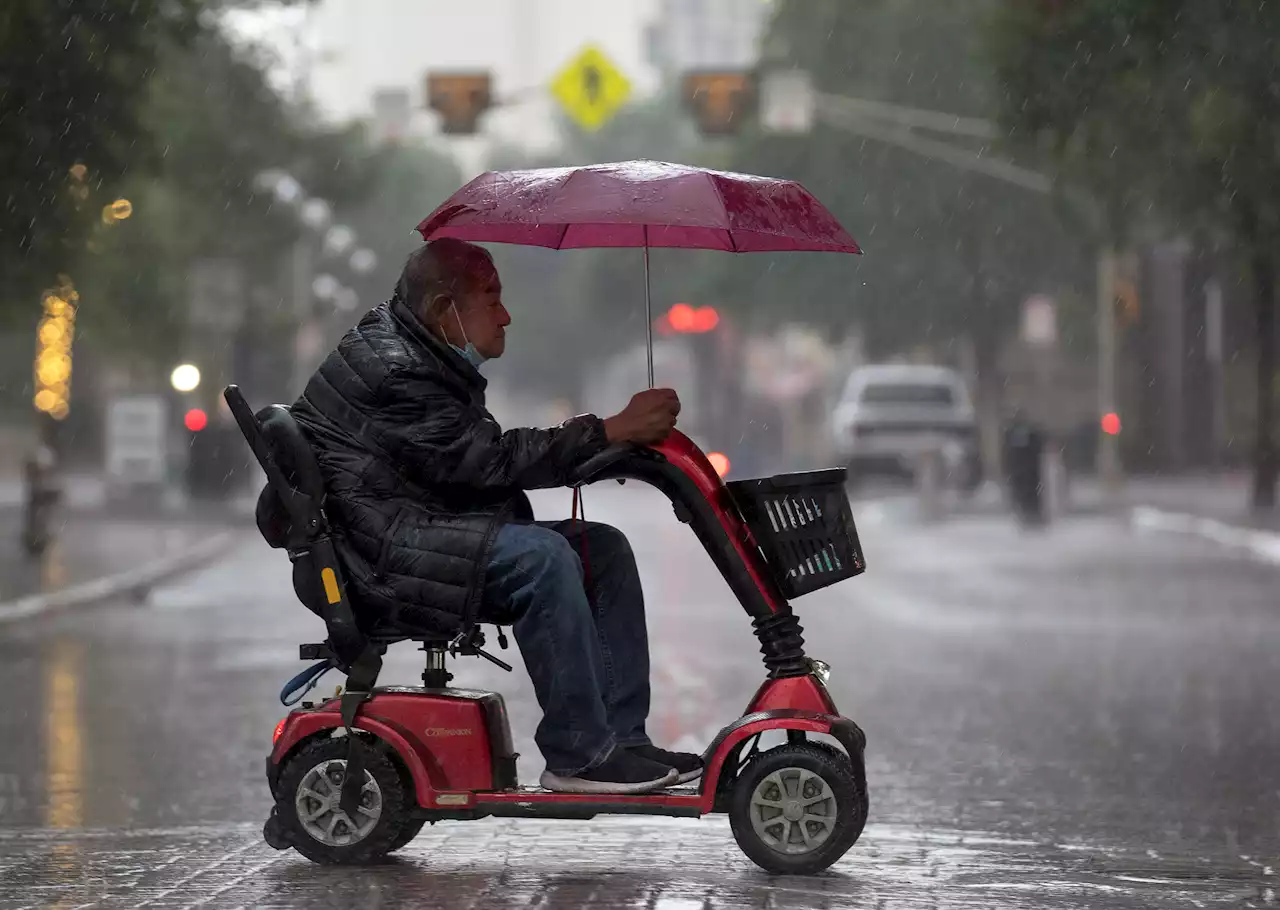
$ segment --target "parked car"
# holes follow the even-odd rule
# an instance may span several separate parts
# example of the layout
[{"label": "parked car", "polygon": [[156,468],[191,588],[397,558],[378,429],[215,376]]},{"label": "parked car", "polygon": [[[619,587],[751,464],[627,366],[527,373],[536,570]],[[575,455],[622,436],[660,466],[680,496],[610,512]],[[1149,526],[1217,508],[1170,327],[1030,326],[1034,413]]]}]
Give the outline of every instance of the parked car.
[{"label": "parked car", "polygon": [[831,417],[831,427],[835,449],[848,466],[851,479],[880,474],[913,477],[921,455],[930,450],[940,450],[951,485],[972,491],[982,479],[975,410],[962,377],[953,369],[929,365],[903,364],[865,366],[852,371]]}]

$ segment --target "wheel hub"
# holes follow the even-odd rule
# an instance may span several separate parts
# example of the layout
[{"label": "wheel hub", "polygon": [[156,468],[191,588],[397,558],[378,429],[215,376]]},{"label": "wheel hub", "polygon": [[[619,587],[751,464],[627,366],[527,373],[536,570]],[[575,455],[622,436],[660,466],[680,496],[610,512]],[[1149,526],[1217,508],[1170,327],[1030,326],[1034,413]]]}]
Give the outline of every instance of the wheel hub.
[{"label": "wheel hub", "polygon": [[364,839],[375,827],[381,815],[382,805],[381,789],[367,769],[355,820],[340,808],[342,783],[345,776],[346,761],[342,759],[332,759],[317,764],[304,775],[295,795],[295,807],[298,819],[304,831],[315,840],[328,846],[350,846]]},{"label": "wheel hub", "polygon": [[837,801],[831,788],[819,774],[806,768],[792,767],[780,769],[764,777],[753,790],[751,798],[751,825],[760,840],[774,850],[791,855],[807,854],[820,848],[834,832],[838,817]]}]

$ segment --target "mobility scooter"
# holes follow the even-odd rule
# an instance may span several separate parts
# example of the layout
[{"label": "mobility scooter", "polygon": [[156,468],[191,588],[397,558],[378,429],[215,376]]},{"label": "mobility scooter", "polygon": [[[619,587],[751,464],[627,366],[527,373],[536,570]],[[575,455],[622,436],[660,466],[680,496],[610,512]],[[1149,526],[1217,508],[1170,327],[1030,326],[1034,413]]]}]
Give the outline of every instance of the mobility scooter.
[{"label": "mobility scooter", "polygon": [[[736,841],[749,858],[769,872],[801,874],[822,871],[843,856],[861,835],[868,814],[863,731],[850,719],[840,716],[824,684],[830,668],[805,654],[800,625],[787,600],[858,574],[866,568],[845,489],[843,468],[724,483],[699,447],[677,430],[659,447],[613,446],[581,465],[573,485],[628,478],[655,486],[671,501],[677,520],[689,525],[752,621],[768,674],[743,715],[727,724],[706,748],[700,782],[641,795],[567,794],[520,786],[508,720],[501,694],[451,687],[447,655],[475,655],[512,669],[487,651],[478,626],[454,636],[401,627],[366,627],[348,593],[334,530],[326,520],[322,477],[308,442],[286,406],[271,405],[254,413],[236,386],[228,386],[223,395],[269,481],[262,497],[287,519],[265,535],[292,560],[294,588],[301,602],[326,621],[328,641],[300,646],[301,659],[318,661],[286,687],[281,700],[332,667],[348,675],[340,696],[296,708],[278,724],[265,770],[275,802],[263,836],[276,849],[292,848],[318,863],[369,863],[409,843],[427,822],[503,817],[587,819],[604,813],[695,817],[726,812]],[[390,644],[417,641],[427,657],[421,687],[376,686],[382,656]],[[785,730],[785,743],[762,750],[761,736]]]}]

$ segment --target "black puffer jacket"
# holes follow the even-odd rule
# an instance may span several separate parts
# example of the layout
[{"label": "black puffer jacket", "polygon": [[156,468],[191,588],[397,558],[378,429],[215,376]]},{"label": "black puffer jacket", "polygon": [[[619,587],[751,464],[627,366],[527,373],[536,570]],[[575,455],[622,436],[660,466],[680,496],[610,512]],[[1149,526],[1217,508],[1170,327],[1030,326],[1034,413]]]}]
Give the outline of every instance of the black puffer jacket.
[{"label": "black puffer jacket", "polygon": [[326,486],[328,516],[341,532],[341,547],[355,609],[362,623],[388,620],[404,626],[451,633],[476,616],[492,540],[502,522],[533,519],[525,489],[564,486],[572,469],[608,445],[602,420],[586,414],[555,428],[502,430],[484,406],[485,378],[469,363],[429,332],[398,297],[367,313],[323,363],[291,410],[315,448]]}]

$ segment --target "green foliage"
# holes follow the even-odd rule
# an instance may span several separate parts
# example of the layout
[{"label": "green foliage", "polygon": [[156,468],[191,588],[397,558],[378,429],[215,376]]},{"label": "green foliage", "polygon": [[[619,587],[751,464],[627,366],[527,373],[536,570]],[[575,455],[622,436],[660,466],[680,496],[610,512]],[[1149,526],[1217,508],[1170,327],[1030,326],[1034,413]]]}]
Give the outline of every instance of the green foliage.
[{"label": "green foliage", "polygon": [[185,334],[190,292],[187,281],[193,261],[207,257],[226,257],[241,263],[252,285],[268,285],[274,280],[280,258],[299,231],[295,213],[274,206],[253,184],[256,173],[285,166],[312,193],[339,205],[361,198],[373,176],[359,131],[316,132],[297,122],[299,118],[265,82],[261,68],[248,52],[232,47],[220,31],[206,27],[184,44],[164,45],[139,105],[152,152],[125,173],[117,188],[134,202],[134,217],[105,229],[99,224],[72,266],[86,298],[82,325],[85,342],[101,350],[145,358],[172,359]]},{"label": "green foliage", "polygon": [[[0,305],[0,324],[29,309],[33,299],[81,248],[104,203],[111,201],[128,169],[145,162],[152,147],[140,101],[165,46],[186,46],[198,31],[199,4],[193,0],[88,0],[7,0],[0,10],[0,201],[0,273],[6,277]],[[87,167],[87,191],[81,199],[73,196],[68,170],[79,162]]]},{"label": "green foliage", "polygon": [[360,170],[368,172],[367,189],[357,198],[337,207],[336,217],[355,231],[360,246],[370,249],[378,256],[378,267],[367,276],[342,274],[342,279],[359,293],[365,306],[371,306],[390,296],[406,258],[423,241],[415,229],[417,224],[460,186],[463,178],[455,160],[441,151],[422,144],[412,143],[363,152],[368,157]]},{"label": "green foliage", "polygon": [[[968,334],[989,350],[1012,330],[1020,302],[1033,291],[1054,291],[1079,277],[1082,245],[1066,232],[1049,199],[820,121],[808,136],[792,137],[751,132],[739,143],[733,159],[734,169],[798,179],[831,209],[867,251],[860,261],[820,254],[743,257],[728,268],[719,289],[726,302],[776,322],[775,301],[786,300],[788,317],[830,326],[836,333],[858,325],[865,333],[871,351],[882,355],[922,341],[945,341]],[[926,0],[781,0],[764,42],[767,65],[806,68],[820,93],[868,99],[964,116],[988,117],[995,111],[997,93],[982,55],[991,0],[946,5]]]},{"label": "green foliage", "polygon": [[1280,186],[1280,93],[1275,88],[1280,55],[1280,9],[1265,3],[1201,3],[1190,0],[1102,0],[1034,5],[1006,0],[992,24],[991,49],[998,79],[1004,87],[1000,119],[1015,135],[1043,150],[1062,174],[1087,186],[1106,206],[1114,224],[1131,231],[1152,211],[1202,224],[1216,219],[1237,230],[1242,215],[1253,214],[1265,235],[1280,236],[1280,207],[1275,190]]},{"label": "green foliage", "polygon": [[1273,505],[1280,462],[1272,436],[1276,362],[1276,244],[1280,242],[1280,8],[1274,3],[1207,3],[1196,0],[1082,0],[1034,4],[1005,0],[992,27],[992,48],[998,76],[1005,88],[1000,119],[1022,137],[1046,150],[1059,172],[1087,186],[1103,202],[1112,243],[1131,238],[1133,230],[1152,218],[1181,219],[1183,228],[1213,228],[1236,241],[1236,250],[1251,266],[1257,337],[1257,429],[1255,505]]}]

